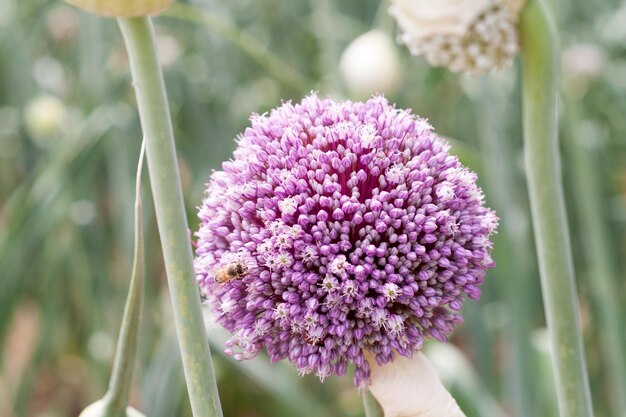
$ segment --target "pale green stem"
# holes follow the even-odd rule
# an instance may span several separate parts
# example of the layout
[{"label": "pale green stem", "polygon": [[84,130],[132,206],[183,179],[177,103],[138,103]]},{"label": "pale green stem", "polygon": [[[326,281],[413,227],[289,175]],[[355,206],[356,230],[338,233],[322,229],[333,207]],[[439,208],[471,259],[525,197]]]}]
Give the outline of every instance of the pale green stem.
[{"label": "pale green stem", "polygon": [[229,40],[234,45],[264,68],[273,78],[298,92],[305,92],[307,87],[313,84],[305,76],[272,52],[255,37],[248,32],[240,28],[225,17],[204,9],[182,3],[175,3],[165,11],[164,15],[203,25],[207,29],[220,35]]},{"label": "pale green stem", "polygon": [[126,43],[141,122],[146,142],[147,158],[153,197],[178,337],[192,411],[195,417],[207,417],[222,416],[215,377],[202,316],[199,294],[192,262],[192,253],[177,161],[172,127],[163,78],[157,57],[154,31],[149,17],[117,19]]},{"label": "pale green stem", "polygon": [[313,33],[317,39],[320,51],[319,57],[320,71],[322,78],[320,82],[321,93],[326,94],[330,93],[337,94],[343,93],[342,88],[342,84],[339,80],[338,68],[338,64],[341,51],[339,49],[337,39],[337,31],[334,27],[337,15],[334,11],[335,6],[335,2],[330,0],[311,0],[310,3],[312,11],[312,17]]},{"label": "pale green stem", "polygon": [[599,140],[594,133],[585,130],[575,103],[567,101],[568,105],[569,134],[568,147],[572,162],[572,181],[576,190],[575,197],[579,225],[583,236],[583,248],[588,268],[587,274],[596,310],[602,330],[599,331],[602,350],[602,360],[606,370],[610,405],[614,416],[626,417],[626,355],[623,342],[624,327],[617,294],[618,274],[615,269],[614,249],[611,245],[604,214],[606,210],[602,205],[603,200],[601,180],[593,162],[597,155],[593,148]]},{"label": "pale green stem", "polygon": [[522,12],[520,22],[520,33],[522,49],[523,107],[523,120],[525,151],[525,163],[544,303],[551,346],[552,364],[555,377],[560,414],[564,417],[592,417],[592,409],[584,350],[582,342],[574,272],[561,177],[557,122],[558,54],[557,37],[553,22],[541,0],[528,0]]},{"label": "pale green stem", "polygon": [[141,175],[143,164],[145,145],[145,140],[141,148],[137,170],[135,202],[135,239],[134,256],[131,279],[118,340],[116,352],[108,390],[105,397],[110,415],[124,415],[128,402],[128,397],[131,384],[134,365],[137,352],[144,295],[144,281],[145,273],[143,227],[141,193]]},{"label": "pale green stem", "polygon": [[506,263],[498,263],[498,269],[502,275],[510,279],[504,284],[507,307],[510,313],[511,323],[505,330],[508,334],[511,346],[509,379],[511,387],[512,404],[517,416],[534,416],[534,383],[532,375],[530,340],[531,299],[530,284],[536,275],[528,260],[531,246],[529,228],[516,222],[516,218],[526,212],[526,207],[522,207],[514,191],[516,187],[516,178],[511,167],[515,165],[515,159],[509,144],[500,134],[502,128],[499,121],[503,119],[502,102],[496,96],[495,89],[486,78],[483,82],[483,131],[480,136],[485,157],[484,171],[489,193],[487,194],[501,219],[501,228],[504,232],[497,250],[502,259],[508,259]]},{"label": "pale green stem", "polygon": [[389,12],[390,4],[390,0],[382,0],[379,5],[376,12],[372,25],[372,29],[381,29],[386,31],[390,33],[394,33],[395,29],[395,21]]},{"label": "pale green stem", "polygon": [[380,407],[375,399],[368,389],[363,388],[360,393],[362,399],[365,417],[380,417],[382,414]]}]

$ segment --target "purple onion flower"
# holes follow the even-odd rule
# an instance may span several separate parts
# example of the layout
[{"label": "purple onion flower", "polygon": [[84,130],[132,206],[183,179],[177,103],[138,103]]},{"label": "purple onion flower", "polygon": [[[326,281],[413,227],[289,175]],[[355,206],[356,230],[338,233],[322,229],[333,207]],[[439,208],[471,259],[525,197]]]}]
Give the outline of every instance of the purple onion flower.
[{"label": "purple onion flower", "polygon": [[[225,352],[239,359],[253,358],[264,346],[272,362],[287,358],[304,374],[314,372],[322,379],[333,374],[344,374],[349,363],[355,365],[354,381],[359,386],[369,381],[369,366],[363,350],[372,352],[380,365],[393,360],[396,353],[408,357],[421,348],[424,337],[444,341],[455,325],[463,320],[458,313],[466,295],[477,300],[486,269],[493,267],[490,237],[499,222],[494,212],[483,206],[483,193],[476,184],[476,174],[463,167],[455,156],[448,155],[449,145],[435,134],[427,121],[389,104],[382,96],[364,102],[340,102],[311,95],[298,104],[285,103],[268,115],[252,115],[252,124],[239,138],[233,159],[212,175],[199,215],[201,221],[195,265],[199,285],[218,321],[232,333]],[[235,262],[247,265],[247,275],[224,283],[215,282],[215,273]]]}]

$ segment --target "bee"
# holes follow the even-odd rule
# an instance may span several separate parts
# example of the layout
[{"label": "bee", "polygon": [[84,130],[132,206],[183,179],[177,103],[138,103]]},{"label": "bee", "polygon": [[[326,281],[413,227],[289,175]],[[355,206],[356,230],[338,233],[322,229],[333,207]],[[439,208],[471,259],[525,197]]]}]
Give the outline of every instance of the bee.
[{"label": "bee", "polygon": [[308,344],[312,346],[324,346],[324,344],[322,340],[315,341],[307,336],[303,336],[304,341]]},{"label": "bee", "polygon": [[305,333],[302,333],[301,336],[304,341],[308,344],[312,346],[324,346],[324,342],[321,339],[313,337],[310,336]]},{"label": "bee", "polygon": [[248,271],[248,267],[244,263],[238,262],[233,262],[219,269],[215,274],[215,282],[220,284],[224,284],[236,279],[241,279],[247,275]]}]

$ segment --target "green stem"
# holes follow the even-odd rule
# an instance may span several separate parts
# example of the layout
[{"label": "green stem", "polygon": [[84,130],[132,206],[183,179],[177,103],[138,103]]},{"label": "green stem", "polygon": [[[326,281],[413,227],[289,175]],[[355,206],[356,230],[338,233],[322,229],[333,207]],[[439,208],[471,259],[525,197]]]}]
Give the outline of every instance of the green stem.
[{"label": "green stem", "polygon": [[583,249],[588,267],[587,275],[599,322],[603,324],[600,336],[604,364],[609,385],[610,403],[614,416],[625,416],[626,410],[626,356],[622,339],[624,325],[621,321],[620,305],[617,299],[617,290],[618,274],[615,269],[614,249],[611,245],[604,213],[601,179],[594,165],[594,159],[598,156],[593,144],[598,142],[597,131],[587,132],[576,103],[566,99],[569,131],[568,147],[572,168],[572,181],[576,191],[574,192],[580,230],[585,237]]},{"label": "green stem", "polygon": [[364,388],[360,394],[362,398],[363,405],[365,417],[379,417],[382,415],[380,407],[368,389]]},{"label": "green stem", "polygon": [[376,12],[375,16],[371,25],[372,29],[381,29],[386,31],[390,33],[394,33],[395,29],[395,20],[388,11],[390,7],[390,0],[382,0],[379,5]]},{"label": "green stem", "polygon": [[273,78],[296,91],[303,93],[313,83],[296,69],[291,66],[271,51],[250,33],[242,29],[226,18],[208,10],[181,3],[174,3],[163,15],[203,25],[209,30],[218,34],[229,40],[234,45],[265,69]]},{"label": "green stem", "polygon": [[122,415],[128,404],[128,397],[138,345],[141,316],[143,307],[144,293],[145,266],[141,193],[141,175],[143,164],[145,145],[145,140],[141,148],[137,170],[135,202],[135,237],[134,258],[131,279],[118,340],[115,358],[108,390],[105,398],[109,404],[111,415]]},{"label": "green stem", "polygon": [[122,18],[118,20],[127,47],[143,132],[145,136],[148,166],[155,208],[176,326],[190,401],[194,416],[201,417],[222,416],[215,378],[201,310],[199,294],[193,267],[191,246],[187,232],[188,228],[182,193],[170,115],[163,78],[157,57],[154,31],[149,17],[135,18]]},{"label": "green stem", "polygon": [[336,94],[343,94],[342,87],[339,76],[337,64],[339,60],[341,51],[339,49],[337,39],[337,31],[334,26],[337,15],[334,10],[335,6],[333,1],[329,0],[311,0],[310,4],[312,11],[311,20],[312,18],[313,33],[317,40],[320,51],[319,65],[320,64],[319,72],[322,76],[318,86],[323,94],[331,93]]},{"label": "green stem", "polygon": [[502,140],[501,133],[504,108],[492,80],[484,79],[482,91],[483,103],[483,122],[484,130],[480,136],[485,157],[484,171],[491,202],[501,218],[501,228],[505,232],[497,237],[501,240],[496,244],[498,259],[506,259],[507,262],[498,263],[498,269],[501,275],[510,278],[503,287],[504,297],[512,320],[505,330],[508,334],[511,345],[510,368],[512,372],[508,372],[513,407],[517,416],[535,416],[533,398],[534,396],[530,342],[530,325],[532,309],[530,281],[537,275],[528,261],[531,249],[529,228],[519,224],[515,218],[527,212],[527,208],[521,205],[515,192],[518,181],[511,167],[515,165],[515,158],[508,141]]},{"label": "green stem", "polygon": [[528,0],[522,12],[520,23],[520,32],[522,47],[523,107],[523,120],[525,151],[525,162],[544,304],[551,345],[552,365],[555,376],[560,414],[564,417],[592,417],[592,410],[588,379],[580,326],[575,280],[562,186],[557,131],[558,46],[555,29],[547,10],[540,0]]}]

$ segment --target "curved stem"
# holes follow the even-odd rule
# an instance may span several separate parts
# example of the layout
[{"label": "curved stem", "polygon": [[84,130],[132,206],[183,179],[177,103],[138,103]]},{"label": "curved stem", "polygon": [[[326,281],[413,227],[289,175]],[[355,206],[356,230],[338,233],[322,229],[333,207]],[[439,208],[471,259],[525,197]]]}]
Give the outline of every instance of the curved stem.
[{"label": "curved stem", "polygon": [[164,12],[164,16],[176,18],[199,24],[229,40],[234,45],[265,69],[273,78],[296,91],[303,93],[309,90],[305,89],[312,84],[305,76],[270,50],[251,34],[224,17],[205,9],[179,2],[174,4]]},{"label": "curved stem", "polygon": [[539,0],[528,0],[522,12],[520,23],[522,51],[523,103],[523,118],[526,170],[544,303],[551,346],[552,364],[556,382],[560,414],[564,417],[592,417],[592,409],[585,358],[579,321],[576,288],[561,177],[557,130],[558,49],[555,30],[547,10]]},{"label": "curved stem", "polygon": [[135,204],[135,237],[134,258],[130,285],[119,335],[115,358],[108,390],[106,395],[112,415],[118,414],[122,415],[128,404],[128,394],[132,380],[132,376],[138,345],[140,327],[144,296],[144,280],[145,274],[143,229],[141,191],[141,177],[145,148],[145,140],[141,148],[137,170]]},{"label": "curved stem", "polygon": [[153,28],[149,17],[118,19],[127,47],[143,132],[145,136],[148,166],[157,219],[173,308],[175,321],[191,406],[194,416],[201,417],[222,416],[213,368],[201,311],[199,294],[193,267],[191,246],[187,233],[188,226],[184,206],[171,122],[163,78],[158,61]]}]

